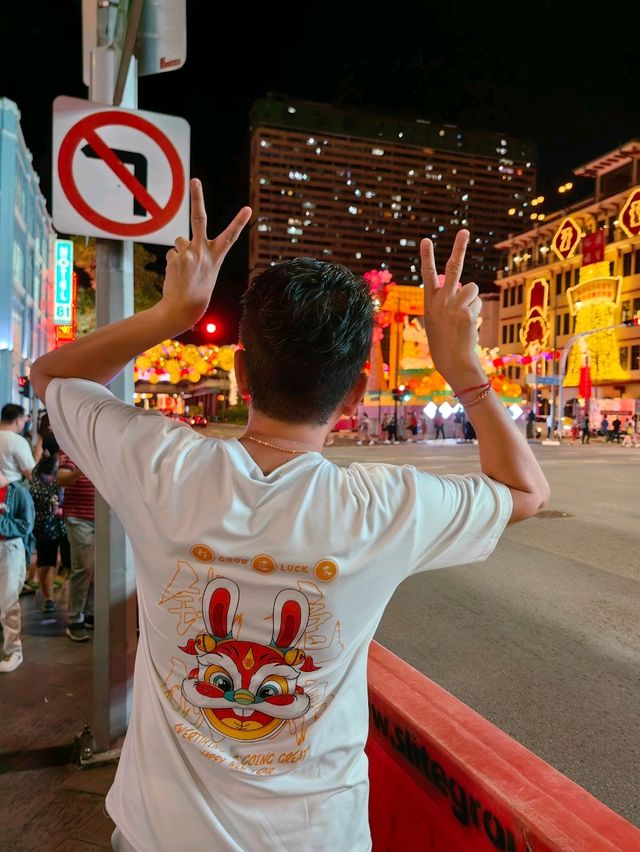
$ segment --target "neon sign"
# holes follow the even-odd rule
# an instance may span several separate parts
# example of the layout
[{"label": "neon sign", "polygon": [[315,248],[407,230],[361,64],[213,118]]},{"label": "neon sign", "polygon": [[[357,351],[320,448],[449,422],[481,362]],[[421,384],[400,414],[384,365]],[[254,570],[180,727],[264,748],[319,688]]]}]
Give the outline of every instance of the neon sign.
[{"label": "neon sign", "polygon": [[55,243],[55,268],[54,291],[54,325],[61,325],[68,326],[73,324],[73,244],[71,240],[64,240],[58,239]]}]

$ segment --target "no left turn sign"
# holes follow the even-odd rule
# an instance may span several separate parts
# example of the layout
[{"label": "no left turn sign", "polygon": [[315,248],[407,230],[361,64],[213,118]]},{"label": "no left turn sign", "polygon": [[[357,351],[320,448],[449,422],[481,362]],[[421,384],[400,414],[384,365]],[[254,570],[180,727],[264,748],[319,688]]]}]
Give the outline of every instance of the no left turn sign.
[{"label": "no left turn sign", "polygon": [[54,100],[53,127],[53,224],[57,231],[67,234],[117,239],[130,239],[163,245],[172,245],[177,235],[189,236],[189,210],[188,187],[190,134],[188,122],[180,118],[148,112],[118,108],[74,98],[59,97]]}]

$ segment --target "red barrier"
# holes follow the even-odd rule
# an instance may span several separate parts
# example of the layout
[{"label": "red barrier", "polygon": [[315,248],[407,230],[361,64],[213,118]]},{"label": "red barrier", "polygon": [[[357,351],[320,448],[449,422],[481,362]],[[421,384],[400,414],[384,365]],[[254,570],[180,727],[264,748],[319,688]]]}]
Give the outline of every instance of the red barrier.
[{"label": "red barrier", "polygon": [[411,849],[438,852],[487,852],[615,852],[640,852],[640,831],[593,796],[386,649],[374,642],[369,653],[370,736],[366,747],[370,763],[370,818],[374,852],[404,852]]}]

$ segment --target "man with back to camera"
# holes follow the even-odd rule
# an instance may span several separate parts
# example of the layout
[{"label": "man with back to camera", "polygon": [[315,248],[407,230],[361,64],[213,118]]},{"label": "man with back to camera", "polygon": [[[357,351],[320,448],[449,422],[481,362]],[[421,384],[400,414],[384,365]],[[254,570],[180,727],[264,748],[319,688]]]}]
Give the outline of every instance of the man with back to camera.
[{"label": "man with back to camera", "polygon": [[3,406],[0,416],[0,469],[4,474],[9,483],[19,482],[24,478],[30,482],[35,462],[29,441],[21,434],[27,419],[27,414],[22,406],[12,403],[8,403]]},{"label": "man with back to camera", "polygon": [[107,808],[117,827],[112,842],[118,850],[322,850],[360,852],[371,849],[368,814],[366,662],[368,647],[387,604],[400,582],[413,573],[487,559],[507,524],[534,516],[549,498],[548,485],[529,447],[487,381],[476,354],[476,322],[481,305],[475,283],[458,288],[469,232],[457,233],[443,286],[439,287],[430,239],[421,243],[427,331],[434,363],[461,399],[477,432],[482,475],[433,476],[408,465],[365,464],[341,468],[321,456],[326,437],[341,415],[352,416],[363,396],[373,327],[373,304],[367,284],[343,267],[302,257],[269,266],[246,289],[235,366],[239,392],[251,397],[247,429],[239,439],[214,440],[156,413],[119,402],[104,386],[140,352],[191,327],[206,312],[223,258],[252,215],[245,207],[215,240],[208,240],[201,184],[191,181],[192,238],[179,237],[168,253],[163,298],[153,308],[98,330],[37,360],[30,375],[61,444],[118,514],[131,540],[135,556],[140,623],[131,718]]}]

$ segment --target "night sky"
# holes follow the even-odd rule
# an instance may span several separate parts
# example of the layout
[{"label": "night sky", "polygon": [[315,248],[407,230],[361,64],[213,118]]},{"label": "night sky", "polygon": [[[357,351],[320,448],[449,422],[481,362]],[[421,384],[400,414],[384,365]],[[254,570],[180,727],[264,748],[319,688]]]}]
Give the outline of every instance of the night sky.
[{"label": "night sky", "polygon": [[[139,109],[182,116],[192,127],[191,172],[204,182],[212,236],[248,199],[249,110],[253,101],[271,92],[343,106],[415,113],[428,120],[445,121],[465,129],[503,132],[535,143],[538,148],[538,191],[546,196],[545,212],[555,210],[556,186],[573,178],[578,193],[589,189],[571,176],[572,169],[640,135],[640,63],[638,59],[639,8],[633,2],[617,9],[615,22],[606,20],[608,8],[602,5],[593,17],[578,3],[468,4],[422,2],[387,4],[384,15],[373,12],[374,4],[354,2],[222,4],[201,0],[187,0],[187,61],[182,69],[139,79]],[[87,90],[82,81],[81,0],[36,0],[29,2],[0,4],[0,31],[4,37],[0,60],[0,94],[18,103],[25,138],[50,209],[52,102],[57,95],[87,98]],[[247,239],[234,246],[216,288],[212,311],[221,317],[224,329],[218,342],[234,342],[237,329],[238,299],[246,283]],[[148,247],[163,259],[166,247]]]}]

